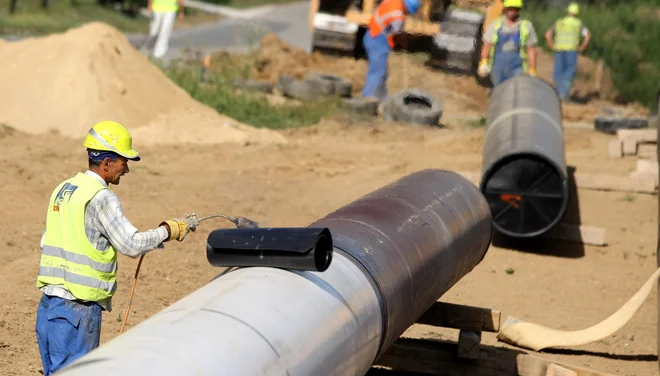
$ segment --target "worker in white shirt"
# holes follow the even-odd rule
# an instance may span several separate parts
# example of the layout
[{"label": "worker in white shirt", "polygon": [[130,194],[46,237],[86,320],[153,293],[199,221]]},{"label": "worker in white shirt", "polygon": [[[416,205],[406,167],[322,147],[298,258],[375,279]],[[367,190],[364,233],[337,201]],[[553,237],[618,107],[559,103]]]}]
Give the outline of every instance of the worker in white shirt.
[{"label": "worker in white shirt", "polygon": [[184,18],[184,8],[182,0],[148,0],[148,10],[151,16],[151,19],[148,38],[147,39],[147,49],[154,45],[153,56],[160,59],[166,54],[169,46],[169,41],[173,31],[175,21],[177,14],[180,20]]}]

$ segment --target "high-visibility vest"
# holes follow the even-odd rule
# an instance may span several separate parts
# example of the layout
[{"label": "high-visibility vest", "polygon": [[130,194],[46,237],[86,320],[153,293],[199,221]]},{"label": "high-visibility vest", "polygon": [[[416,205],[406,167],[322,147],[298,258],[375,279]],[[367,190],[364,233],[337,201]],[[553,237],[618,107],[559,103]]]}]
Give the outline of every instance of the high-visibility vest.
[{"label": "high-visibility vest", "polygon": [[555,25],[554,50],[557,51],[577,51],[580,39],[580,33],[582,29],[582,22],[577,17],[567,16],[558,20]]},{"label": "high-visibility vest", "polygon": [[177,12],[179,8],[177,0],[153,0],[152,5],[152,10],[154,11],[167,13],[170,12]]},{"label": "high-visibility vest", "polygon": [[[532,25],[530,21],[522,19],[524,20],[520,20],[519,28],[520,32],[520,55],[523,65],[523,69],[526,73],[528,70],[528,60],[526,48],[526,44],[529,34],[529,30]],[[502,28],[503,22],[503,18],[500,18],[494,21],[494,39],[492,42],[489,54],[489,65],[492,67],[495,51],[498,39],[498,31]]]},{"label": "high-visibility vest", "polygon": [[105,251],[97,250],[88,240],[85,229],[85,209],[89,201],[100,191],[109,188],[94,177],[79,172],[77,175],[59,184],[52,194],[48,205],[46,228],[37,281],[38,288],[48,285],[60,285],[81,301],[100,301],[112,297],[116,291],[117,251],[112,245]]},{"label": "high-visibility vest", "polygon": [[[380,34],[382,34],[391,23],[396,20],[405,20],[404,7],[403,0],[384,0],[376,9],[370,21],[369,26],[370,35],[374,38]],[[394,48],[395,44],[393,35],[387,33],[386,37],[391,48]]]}]

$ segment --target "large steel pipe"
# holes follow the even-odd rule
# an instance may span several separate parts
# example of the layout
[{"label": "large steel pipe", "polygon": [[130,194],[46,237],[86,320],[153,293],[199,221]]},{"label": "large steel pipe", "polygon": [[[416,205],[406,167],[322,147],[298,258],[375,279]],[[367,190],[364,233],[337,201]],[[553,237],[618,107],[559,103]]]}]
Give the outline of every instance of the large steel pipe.
[{"label": "large steel pipe", "polygon": [[563,217],[567,207],[569,196],[568,174],[565,158],[561,103],[555,89],[540,79],[524,75],[520,75],[506,81],[494,88],[488,105],[480,187],[490,206],[495,229],[509,237],[529,238],[539,236],[551,230]]},{"label": "large steel pipe", "polygon": [[487,203],[476,187],[458,174],[437,170],[426,170],[408,176],[355,201],[311,225],[330,228],[335,246],[332,264],[325,272],[289,270],[263,267],[240,268],[218,278],[82,358],[63,371],[61,375],[251,375],[364,375],[379,354],[460,278],[473,269],[484,256],[490,243],[491,219]]}]

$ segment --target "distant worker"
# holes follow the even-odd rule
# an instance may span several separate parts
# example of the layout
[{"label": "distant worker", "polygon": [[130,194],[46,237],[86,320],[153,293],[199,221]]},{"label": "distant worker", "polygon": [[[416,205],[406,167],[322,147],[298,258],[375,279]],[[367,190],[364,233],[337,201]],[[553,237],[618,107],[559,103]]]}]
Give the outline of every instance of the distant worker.
[{"label": "distant worker", "polygon": [[160,59],[165,55],[168,49],[170,40],[174,27],[175,19],[177,15],[181,21],[184,17],[184,8],[182,0],[148,0],[148,9],[151,19],[149,29],[149,33],[146,44],[148,49],[154,48],[153,52],[153,56]]},{"label": "distant worker", "polygon": [[395,39],[402,32],[406,15],[416,13],[419,8],[420,4],[419,0],[384,0],[377,7],[370,21],[368,29],[363,38],[364,45],[368,59],[368,71],[364,88],[362,94],[365,97],[376,97],[382,102],[387,96],[388,59],[390,51],[395,47]]},{"label": "distant worker", "polygon": [[162,242],[174,240],[182,241],[193,228],[187,218],[163,221],[156,229],[140,232],[124,216],[121,203],[107,184],[119,184],[121,176],[129,172],[128,161],[140,161],[139,153],[132,148],[132,136],[122,125],[111,121],[96,123],[90,130],[83,145],[87,148],[89,169],[60,183],[51,195],[47,210],[46,227],[41,243],[41,254],[37,282],[37,286],[43,293],[38,309],[36,323],[36,334],[45,376],[50,375],[99,346],[102,316],[102,310],[111,311],[111,300],[117,288],[117,251],[134,258],[162,246]]},{"label": "distant worker", "polygon": [[526,73],[532,76],[536,76],[536,48],[538,40],[535,30],[531,22],[525,19],[520,19],[520,11],[523,6],[523,0],[503,0],[503,7],[504,15],[498,18],[488,25],[483,37],[483,46],[481,52],[481,59],[477,73],[483,78],[490,74],[491,82],[495,86],[516,75]]},{"label": "distant worker", "polygon": [[[576,3],[571,3],[568,7],[566,16],[558,20],[546,31],[545,36],[548,45],[554,52],[554,62],[553,81],[561,99],[568,100],[575,76],[578,63],[578,54],[584,51],[587,47],[590,41],[591,35],[588,29],[577,16],[579,15],[579,5]],[[580,43],[580,37],[584,37],[581,45]]]}]

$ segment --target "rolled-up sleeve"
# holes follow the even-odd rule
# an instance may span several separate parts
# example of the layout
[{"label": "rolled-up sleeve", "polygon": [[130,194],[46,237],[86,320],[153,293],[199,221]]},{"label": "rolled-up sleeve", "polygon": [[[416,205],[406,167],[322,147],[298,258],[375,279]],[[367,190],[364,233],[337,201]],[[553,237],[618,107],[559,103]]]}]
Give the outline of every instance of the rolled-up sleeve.
[{"label": "rolled-up sleeve", "polygon": [[124,215],[122,206],[117,196],[109,190],[103,190],[89,203],[94,206],[96,217],[102,228],[101,232],[120,253],[133,258],[162,246],[162,242],[168,238],[168,232],[166,228],[162,226],[155,229],[139,232]]}]

